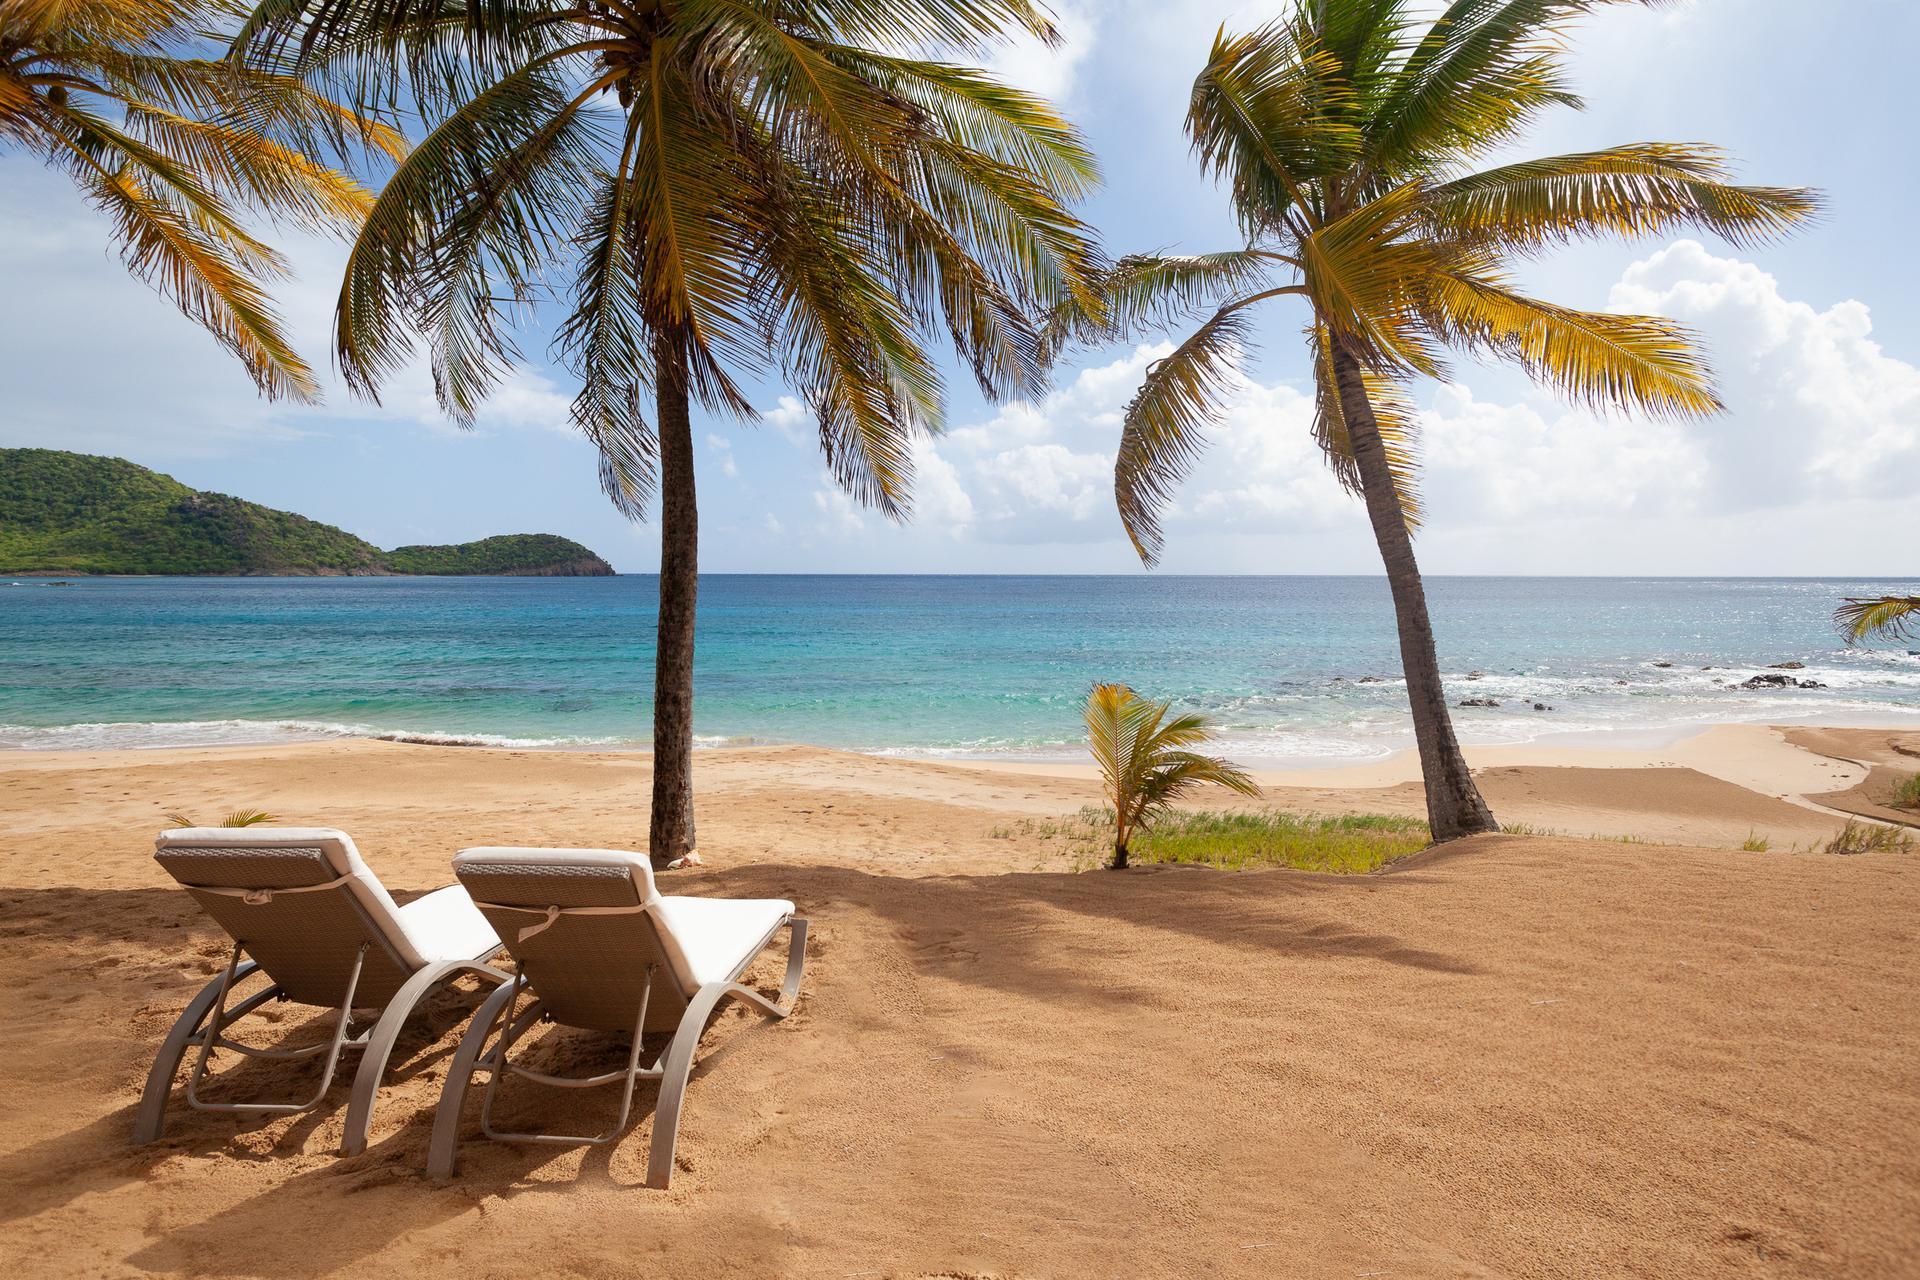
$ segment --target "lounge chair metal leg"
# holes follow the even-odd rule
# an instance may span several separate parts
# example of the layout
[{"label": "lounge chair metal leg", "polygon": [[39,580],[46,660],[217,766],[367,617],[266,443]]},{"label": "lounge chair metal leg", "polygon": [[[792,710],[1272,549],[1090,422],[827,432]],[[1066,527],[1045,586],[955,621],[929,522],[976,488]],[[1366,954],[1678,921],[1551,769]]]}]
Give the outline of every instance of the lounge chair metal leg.
[{"label": "lounge chair metal leg", "polygon": [[307,1047],[284,1053],[251,1049],[222,1040],[221,1029],[264,1002],[264,996],[251,997],[229,1015],[224,1003],[236,978],[244,942],[236,943],[231,961],[223,978],[206,1031],[200,1040],[201,1051],[186,1084],[186,1098],[194,1109],[262,1115],[294,1114],[312,1109],[322,1101],[330,1087],[341,1053],[348,1044],[348,1032],[352,1018],[353,1001],[370,942],[357,950],[330,1040],[320,1047],[325,1053],[322,1077],[313,1095],[304,1101],[287,1103],[204,1103],[197,1096],[197,1088],[206,1075],[213,1048],[219,1043],[262,1057],[309,1056],[317,1047]]},{"label": "lounge chair metal leg", "polygon": [[660,1089],[654,1117],[646,1185],[654,1189],[668,1190],[672,1176],[679,1120],[686,1087],[700,1038],[719,1005],[728,1000],[738,1000],[759,1009],[772,1018],[785,1018],[791,1011],[803,977],[807,919],[797,918],[788,921],[790,931],[788,964],[778,1003],[736,982],[713,982],[701,987],[683,1015],[663,1061]]},{"label": "lounge chair metal leg", "polygon": [[508,975],[481,962],[449,961],[421,969],[404,984],[391,1000],[367,1039],[352,1088],[340,1153],[343,1157],[362,1154],[368,1143],[373,1109],[392,1049],[405,1023],[422,999],[441,983],[469,971],[497,984],[509,982]]},{"label": "lounge chair metal leg", "polygon": [[497,987],[476,1012],[450,1066],[436,1111],[429,1151],[428,1170],[430,1177],[440,1181],[450,1178],[455,1167],[459,1123],[472,1076],[485,1045],[504,1012],[509,1010],[518,990],[517,983],[506,982]]},{"label": "lounge chair metal leg", "polygon": [[[230,985],[251,975],[258,967],[256,962],[247,960],[208,984],[190,1002],[169,1031],[152,1064],[136,1115],[134,1130],[134,1144],[145,1145],[157,1140],[163,1131],[164,1118],[180,1063],[215,1005]],[[269,994],[277,994],[280,988],[276,987]]]}]

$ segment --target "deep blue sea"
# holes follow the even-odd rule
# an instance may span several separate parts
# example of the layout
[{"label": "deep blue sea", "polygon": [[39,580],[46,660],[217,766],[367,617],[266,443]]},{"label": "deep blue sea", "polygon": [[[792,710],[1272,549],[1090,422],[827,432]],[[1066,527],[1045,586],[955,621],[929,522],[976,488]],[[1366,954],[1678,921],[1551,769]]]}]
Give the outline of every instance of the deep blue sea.
[{"label": "deep blue sea", "polygon": [[[833,577],[709,575],[701,581],[696,726],[702,741],[803,742],[882,752],[1050,757],[1077,748],[1079,703],[1092,680],[1118,680],[1209,714],[1223,727],[1227,753],[1249,761],[1331,762],[1372,758],[1411,743],[1385,580],[1354,577]],[[202,744],[363,735],[551,747],[646,745],[649,728],[655,579],[632,576],[595,579],[79,579],[69,586],[0,582],[0,747],[44,749]],[[1603,730],[1667,731],[1716,721],[1808,719],[1833,723],[1920,723],[1920,660],[1900,648],[1845,649],[1828,623],[1836,599],[1909,585],[1859,580],[1431,578],[1427,587],[1453,696],[1495,698],[1501,707],[1456,712],[1466,742],[1501,743]],[[1732,685],[1785,660],[1827,688],[1743,692]]]}]

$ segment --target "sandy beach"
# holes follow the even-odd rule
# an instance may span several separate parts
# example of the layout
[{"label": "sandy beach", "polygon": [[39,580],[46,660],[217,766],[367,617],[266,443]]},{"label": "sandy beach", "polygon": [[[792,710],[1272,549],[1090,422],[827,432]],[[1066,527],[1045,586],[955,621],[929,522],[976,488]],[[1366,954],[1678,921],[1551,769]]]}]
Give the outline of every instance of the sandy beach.
[{"label": "sandy beach", "polygon": [[[549,1152],[469,1140],[457,1183],[437,1188],[422,1175],[428,1118],[472,992],[441,996],[409,1035],[364,1156],[337,1158],[346,1085],[316,1113],[260,1124],[177,1109],[162,1144],[134,1151],[128,1134],[142,1076],[167,1023],[225,959],[224,939],[151,861],[147,837],[170,808],[208,815],[260,805],[290,823],[341,825],[401,897],[446,883],[451,852],[472,843],[644,846],[647,756],[430,747],[378,742],[0,756],[0,966],[17,1018],[0,1037],[10,1094],[0,1126],[0,1250],[31,1275],[1132,1276],[1904,1276],[1920,1246],[1920,862],[1892,853],[1844,858],[1813,852],[1920,742],[1915,732],[1740,727],[1643,750],[1471,752],[1496,813],[1535,832],[1458,842],[1365,877],[1169,868],[1074,873],[1072,853],[1041,833],[1096,797],[1085,770],[926,763],[789,746],[701,752],[696,762],[704,869],[675,874],[667,892],[789,897],[815,922],[812,962],[798,1013],[775,1025],[730,1012],[710,1033],[688,1100],[673,1191],[642,1188],[649,1108],[613,1149]],[[1412,769],[1394,760],[1362,769],[1270,776],[1264,804],[1309,812],[1420,812]],[[522,1095],[527,1116],[589,1127],[603,1099]],[[299,1069],[256,1062],[228,1068],[250,1087],[297,1086]],[[549,1029],[556,1059],[609,1062],[610,1046]],[[752,976],[776,985],[777,958],[764,957]]]}]

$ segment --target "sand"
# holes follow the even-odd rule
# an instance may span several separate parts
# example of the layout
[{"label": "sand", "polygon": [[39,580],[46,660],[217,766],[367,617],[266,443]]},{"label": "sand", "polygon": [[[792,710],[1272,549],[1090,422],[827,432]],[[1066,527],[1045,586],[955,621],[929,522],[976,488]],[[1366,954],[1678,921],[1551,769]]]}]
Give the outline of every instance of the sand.
[{"label": "sand", "polygon": [[[1731,735],[1758,756],[1728,762],[1695,742],[1692,766],[1488,763],[1482,777],[1499,813],[1540,827],[1686,838],[1695,846],[1538,836],[1491,836],[1432,850],[1375,877],[1167,869],[1071,874],[1065,853],[1030,833],[1093,798],[1088,779],[773,748],[702,753],[697,766],[705,870],[676,874],[671,891],[794,898],[815,923],[812,961],[798,1013],[776,1025],[731,1013],[712,1029],[689,1095],[673,1191],[644,1190],[648,1094],[633,1132],[610,1150],[552,1152],[468,1141],[452,1188],[421,1176],[428,1117],[471,993],[443,996],[407,1038],[365,1156],[337,1159],[345,1086],[314,1114],[260,1124],[177,1109],[161,1145],[130,1149],[131,1114],[150,1054],[176,1011],[225,958],[222,939],[150,862],[147,841],[163,810],[266,806],[288,820],[345,826],[396,891],[440,885],[452,850],[467,843],[633,844],[645,834],[646,758],[370,744],[0,756],[0,972],[20,1020],[0,1032],[0,1252],[20,1274],[607,1276],[1911,1276],[1920,1246],[1920,860],[1899,854],[1841,858],[1804,850],[1842,820],[1777,783],[1864,774],[1763,730]],[[1361,788],[1296,776],[1268,802],[1327,811],[1418,807],[1404,779]],[[524,1095],[509,1107],[526,1119],[590,1127],[606,1100]],[[613,1061],[611,1045],[549,1029],[546,1052],[577,1065]],[[236,1084],[294,1091],[300,1068],[230,1065]],[[1764,855],[1731,848],[1751,829],[1781,835]]]},{"label": "sand", "polygon": [[1827,758],[1847,761],[1858,776],[1851,779],[1851,785],[1809,795],[1806,799],[1829,808],[1901,826],[1920,827],[1920,810],[1893,806],[1895,788],[1920,771],[1920,733],[1824,728],[1802,728],[1789,731],[1784,737],[1792,746]]}]

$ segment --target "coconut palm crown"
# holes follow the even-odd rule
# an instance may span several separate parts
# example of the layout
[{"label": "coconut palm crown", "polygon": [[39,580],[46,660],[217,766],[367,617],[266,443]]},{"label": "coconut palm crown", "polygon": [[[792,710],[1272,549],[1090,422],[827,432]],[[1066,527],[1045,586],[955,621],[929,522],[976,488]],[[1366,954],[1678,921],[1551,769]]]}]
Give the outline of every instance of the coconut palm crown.
[{"label": "coconut palm crown", "polygon": [[338,305],[337,358],[349,381],[369,395],[426,340],[442,407],[465,423],[519,355],[513,341],[537,299],[560,302],[556,351],[579,385],[571,418],[599,449],[603,487],[635,519],[659,490],[662,544],[651,851],[659,864],[693,851],[690,758],[697,513],[689,406],[751,418],[745,379],[781,377],[811,405],[829,469],[853,496],[897,518],[908,511],[915,438],[939,429],[945,388],[930,345],[950,341],[985,393],[1036,393],[1046,378],[1038,317],[1062,306],[1098,308],[1094,242],[1067,207],[1096,181],[1095,163],[1074,132],[1045,102],[936,54],[983,53],[1011,32],[1056,38],[1033,0],[264,0],[237,46],[238,55],[360,100],[422,110],[429,129],[383,190],[350,256]]},{"label": "coconut palm crown", "polygon": [[1509,275],[1509,261],[1584,237],[1644,237],[1693,226],[1747,245],[1777,236],[1817,211],[1809,190],[1734,186],[1720,153],[1696,144],[1642,143],[1476,168],[1550,107],[1579,106],[1564,73],[1566,27],[1604,0],[1455,0],[1430,22],[1416,22],[1410,0],[1296,0],[1289,15],[1247,34],[1220,32],[1193,89],[1185,126],[1204,172],[1226,184],[1247,242],[1242,248],[1200,256],[1141,255],[1120,259],[1104,283],[1105,312],[1096,319],[1062,310],[1053,340],[1107,340],[1201,316],[1199,324],[1151,369],[1126,411],[1115,469],[1116,498],[1126,531],[1148,565],[1162,550],[1162,514],[1204,446],[1206,431],[1231,393],[1259,303],[1299,301],[1315,386],[1314,437],[1340,483],[1363,498],[1389,576],[1435,839],[1498,828],[1468,773],[1452,729],[1409,529],[1417,522],[1415,379],[1447,377],[1449,351],[1510,361],[1578,403],[1692,417],[1720,408],[1705,361],[1685,328],[1665,318],[1583,311],[1525,295]]},{"label": "coconut palm crown", "polygon": [[352,230],[372,205],[371,192],[331,164],[368,156],[396,158],[405,148],[399,133],[334,104],[299,81],[207,56],[219,52],[208,33],[232,22],[232,9],[213,0],[0,0],[0,150],[21,150],[68,174],[82,194],[107,217],[128,269],[158,290],[238,357],[265,396],[313,400],[319,392],[313,373],[292,347],[268,295],[268,283],[285,273],[286,262],[250,222],[255,214],[300,230]]}]

